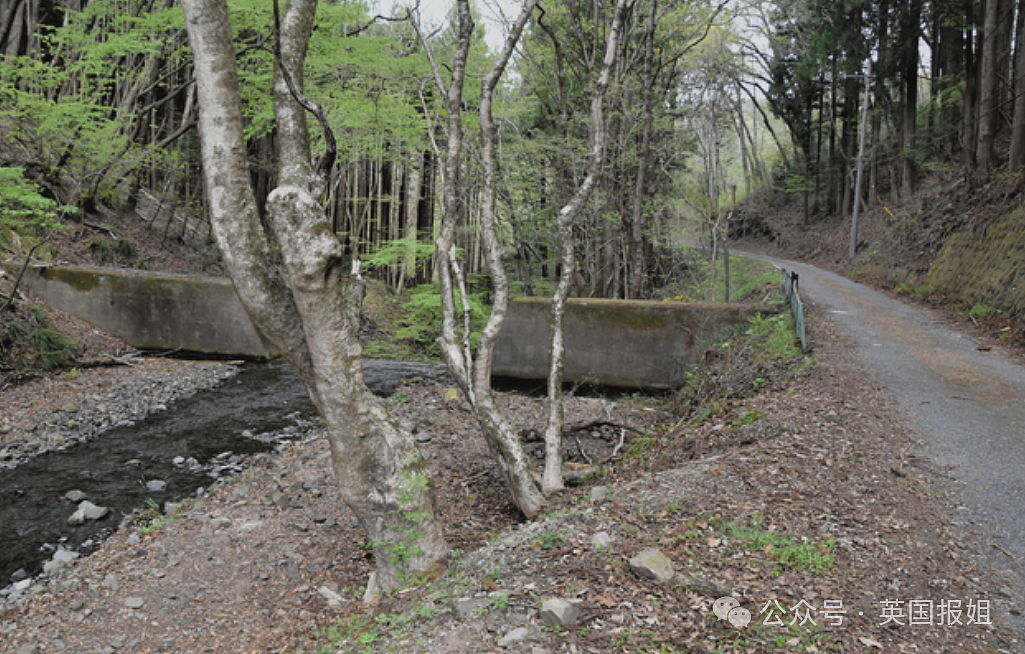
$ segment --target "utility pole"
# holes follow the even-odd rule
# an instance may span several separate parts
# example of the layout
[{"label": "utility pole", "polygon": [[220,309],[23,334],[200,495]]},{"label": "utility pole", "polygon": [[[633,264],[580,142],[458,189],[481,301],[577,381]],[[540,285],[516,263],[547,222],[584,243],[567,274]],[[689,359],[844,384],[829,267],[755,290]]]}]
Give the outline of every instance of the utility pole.
[{"label": "utility pole", "polygon": [[861,194],[867,121],[870,96],[871,66],[871,58],[869,57],[865,77],[864,100],[863,102],[859,149],[853,210],[849,254],[849,259],[854,260],[857,244],[859,211],[861,202]]}]

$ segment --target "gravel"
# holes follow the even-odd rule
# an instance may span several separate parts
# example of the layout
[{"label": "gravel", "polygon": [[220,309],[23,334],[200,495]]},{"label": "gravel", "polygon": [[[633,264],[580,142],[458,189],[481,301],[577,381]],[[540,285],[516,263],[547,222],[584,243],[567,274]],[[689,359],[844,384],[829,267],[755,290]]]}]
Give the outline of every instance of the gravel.
[{"label": "gravel", "polygon": [[138,361],[129,369],[96,369],[80,371],[73,375],[54,375],[3,392],[3,410],[0,414],[0,468],[12,469],[27,459],[48,451],[63,449],[78,442],[85,442],[114,427],[132,424],[149,414],[166,410],[173,402],[224,382],[238,373],[238,365],[210,362],[201,363],[152,359]]}]

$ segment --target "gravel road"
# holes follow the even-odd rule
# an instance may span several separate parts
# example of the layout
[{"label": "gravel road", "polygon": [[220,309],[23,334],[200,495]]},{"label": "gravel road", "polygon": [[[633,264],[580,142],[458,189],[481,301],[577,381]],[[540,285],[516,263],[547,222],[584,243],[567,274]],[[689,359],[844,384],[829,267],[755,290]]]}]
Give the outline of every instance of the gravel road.
[{"label": "gravel road", "polygon": [[[805,264],[758,256],[798,273],[800,294],[813,313],[831,319],[850,340],[852,359],[861,366],[872,382],[884,388],[920,439],[917,456],[929,458],[937,470],[951,481],[949,498],[953,505],[953,518],[981,541],[990,567],[996,571],[1002,594],[1020,601],[1025,594],[1025,576],[1021,562],[1025,561],[1025,370],[1007,357],[946,324],[943,318],[926,310],[908,305],[846,278]],[[1025,621],[1020,614],[1009,616],[1019,632],[1025,634]]]}]

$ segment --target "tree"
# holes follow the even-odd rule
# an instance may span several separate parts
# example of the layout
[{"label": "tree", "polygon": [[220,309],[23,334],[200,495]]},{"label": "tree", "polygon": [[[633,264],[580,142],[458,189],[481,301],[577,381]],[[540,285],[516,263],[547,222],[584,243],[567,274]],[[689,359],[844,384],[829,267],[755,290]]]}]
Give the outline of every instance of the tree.
[{"label": "tree", "polygon": [[429,43],[416,23],[421,40],[429,56],[440,95],[444,97],[447,114],[447,136],[442,177],[441,226],[436,241],[436,257],[443,312],[442,332],[437,342],[449,369],[472,408],[516,505],[527,518],[537,516],[545,501],[535,479],[536,470],[524,451],[517,435],[502,414],[495,401],[490,381],[493,350],[508,308],[509,290],[494,222],[495,177],[494,164],[494,127],[490,121],[492,96],[537,0],[526,1],[499,55],[483,78],[481,90],[480,123],[484,184],[480,229],[485,259],[493,287],[491,315],[481,333],[475,353],[471,345],[470,309],[466,279],[458,261],[455,243],[457,225],[467,217],[467,184],[461,176],[464,159],[463,93],[475,24],[467,0],[456,0],[456,45],[447,85]]},{"label": "tree", "polygon": [[405,572],[426,569],[445,555],[447,548],[435,511],[427,467],[410,433],[393,420],[363,382],[358,329],[364,286],[357,260],[347,261],[319,199],[323,194],[321,171],[314,169],[305,110],[298,100],[303,84],[303,67],[317,6],[316,0],[291,0],[281,18],[276,47],[280,53],[274,73],[273,100],[279,147],[278,186],[268,195],[266,229],[260,219],[250,181],[235,52],[226,0],[183,0],[186,23],[193,52],[200,114],[199,124],[206,191],[214,236],[243,305],[258,329],[297,370],[327,427],[335,474],[343,498],[362,524],[374,551],[378,587],[388,591],[402,584]]}]

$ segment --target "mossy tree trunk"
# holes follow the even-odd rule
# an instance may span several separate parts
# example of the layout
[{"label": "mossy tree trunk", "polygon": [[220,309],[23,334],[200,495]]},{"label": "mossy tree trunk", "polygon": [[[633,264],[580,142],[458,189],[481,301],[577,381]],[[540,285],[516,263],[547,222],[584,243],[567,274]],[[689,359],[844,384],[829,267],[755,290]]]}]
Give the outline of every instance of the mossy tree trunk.
[{"label": "mossy tree trunk", "polygon": [[327,425],[336,478],[344,500],[357,516],[374,548],[379,587],[387,591],[402,585],[405,572],[426,569],[448,552],[436,514],[426,466],[410,433],[394,421],[363,383],[358,327],[364,287],[357,260],[348,264],[319,198],[323,181],[313,168],[306,114],[286,84],[280,65],[293,72],[297,87],[302,87],[301,72],[316,10],[316,0],[291,0],[280,22],[280,62],[276,70],[273,95],[279,143],[279,183],[267,200],[266,232],[258,214],[250,181],[232,34],[226,0],[184,0],[183,5],[194,57],[200,109],[200,129],[206,189],[215,238],[240,298],[255,325],[297,370]]}]

